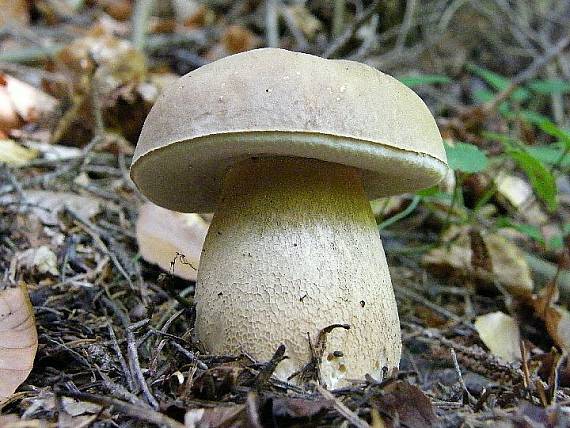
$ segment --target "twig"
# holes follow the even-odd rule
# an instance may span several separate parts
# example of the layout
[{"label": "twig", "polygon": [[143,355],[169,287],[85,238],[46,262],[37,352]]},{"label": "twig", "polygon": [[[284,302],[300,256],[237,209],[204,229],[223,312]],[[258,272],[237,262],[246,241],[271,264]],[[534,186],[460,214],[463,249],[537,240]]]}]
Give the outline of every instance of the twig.
[{"label": "twig", "polygon": [[320,385],[316,385],[317,391],[326,399],[332,401],[334,409],[339,413],[351,424],[359,428],[370,428],[370,425],[351,410],[332,394]]},{"label": "twig", "polygon": [[514,91],[522,84],[536,76],[542,67],[547,64],[563,52],[570,44],[570,36],[566,36],[561,39],[541,56],[535,58],[533,62],[525,69],[514,77],[507,88],[498,93],[492,100],[476,108],[480,112],[477,114],[473,114],[473,109],[468,109],[468,116],[472,118],[470,123],[468,122],[465,126],[468,128],[473,125],[473,121],[479,121],[484,117],[497,109],[500,104],[511,96]]},{"label": "twig", "polygon": [[112,406],[117,410],[130,417],[143,421],[161,426],[176,428],[184,428],[184,425],[173,419],[165,415],[154,410],[131,404],[117,399],[88,393],[58,390],[55,392],[59,395],[73,398],[79,400],[93,403],[105,406]]},{"label": "twig", "polygon": [[279,47],[278,17],[278,0],[266,0],[266,14],[265,18],[266,28],[266,33],[267,45],[270,47]]},{"label": "twig", "polygon": [[137,0],[133,12],[133,25],[132,40],[134,47],[140,51],[144,50],[146,34],[148,30],[148,22],[154,2],[154,0]]},{"label": "twig", "polygon": [[285,345],[281,344],[275,352],[270,361],[266,363],[260,371],[256,378],[255,383],[257,388],[260,389],[267,384],[272,375],[280,362],[289,357],[284,356],[286,349]]},{"label": "twig", "polygon": [[337,37],[341,35],[344,26],[345,14],[345,10],[346,0],[334,0],[333,19],[333,23],[332,27],[334,36]]},{"label": "twig", "polygon": [[116,335],[110,323],[108,323],[108,329],[113,345],[113,347],[116,353],[123,372],[127,380],[130,392],[135,392],[136,386],[131,373],[128,367],[120,348],[117,340]]},{"label": "twig", "polygon": [[331,43],[322,55],[325,58],[331,58],[336,56],[350,41],[354,36],[360,27],[377,12],[382,3],[380,0],[375,0],[369,7],[356,17],[353,23],[338,37]]},{"label": "twig", "polygon": [[113,301],[106,297],[102,297],[101,300],[108,308],[110,308],[120,321],[124,329],[127,341],[127,347],[129,359],[129,364],[131,372],[138,382],[145,397],[151,406],[155,409],[159,409],[159,404],[152,394],[147,384],[141,369],[138,354],[138,350],[136,346],[136,340],[132,331],[129,329],[130,321],[128,317]]},{"label": "twig", "polygon": [[399,50],[403,49],[409,32],[412,26],[415,11],[417,3],[417,0],[406,0],[406,7],[404,16],[396,42],[395,48]]},{"label": "twig", "polygon": [[428,300],[422,296],[418,294],[413,291],[403,287],[396,287],[394,288],[396,296],[399,294],[404,296],[409,299],[411,299],[430,309],[446,318],[456,322],[462,322],[463,320],[461,317],[438,305]]},{"label": "twig", "polygon": [[173,341],[171,342],[170,342],[172,346],[185,356],[194,364],[199,368],[203,370],[207,370],[208,366],[197,358],[195,354],[191,351],[187,350],[179,344],[174,341]]},{"label": "twig", "polygon": [[450,352],[452,357],[453,362],[456,373],[461,386],[464,392],[465,397],[467,398],[468,402],[477,402],[467,389],[464,381],[462,375],[455,351],[453,348],[450,348]]}]

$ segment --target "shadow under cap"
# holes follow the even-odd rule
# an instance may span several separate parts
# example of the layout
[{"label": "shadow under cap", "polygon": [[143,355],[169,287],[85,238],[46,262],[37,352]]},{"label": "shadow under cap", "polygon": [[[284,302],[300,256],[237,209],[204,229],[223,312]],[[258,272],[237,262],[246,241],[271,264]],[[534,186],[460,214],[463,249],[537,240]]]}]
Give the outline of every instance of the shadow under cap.
[{"label": "shadow under cap", "polygon": [[415,93],[395,79],[363,64],[344,60],[327,60],[315,56],[278,49],[266,48],[234,55],[204,66],[184,76],[168,88],[157,101],[146,120],[135,153],[131,175],[138,188],[153,202],[170,209],[183,212],[209,212],[214,210],[225,173],[236,162],[252,156],[284,156],[312,158],[324,161],[344,164],[362,169],[365,189],[370,198],[413,191],[436,184],[447,172],[445,152],[436,123],[425,104]]}]

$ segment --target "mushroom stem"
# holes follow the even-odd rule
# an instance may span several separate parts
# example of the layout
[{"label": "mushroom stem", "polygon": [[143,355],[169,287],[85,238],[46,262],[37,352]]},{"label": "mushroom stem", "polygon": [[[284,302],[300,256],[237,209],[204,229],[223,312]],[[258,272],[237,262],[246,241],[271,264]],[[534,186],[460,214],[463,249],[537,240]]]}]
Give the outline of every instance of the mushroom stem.
[{"label": "mushroom stem", "polygon": [[197,304],[196,335],[210,353],[235,353],[245,351],[260,360],[269,360],[280,343],[286,344],[288,358],[280,363],[275,373],[282,380],[302,368],[312,359],[307,333],[315,346],[320,331],[333,324],[350,324],[350,330],[336,329],[328,334],[320,366],[321,379],[329,388],[346,384],[346,380],[363,378],[367,373],[380,380],[384,371],[398,366],[401,350],[399,319],[385,256],[374,218],[364,191],[360,169],[311,159],[284,157],[268,157],[244,160],[231,168],[225,177],[221,196],[203,248],[195,299]]}]

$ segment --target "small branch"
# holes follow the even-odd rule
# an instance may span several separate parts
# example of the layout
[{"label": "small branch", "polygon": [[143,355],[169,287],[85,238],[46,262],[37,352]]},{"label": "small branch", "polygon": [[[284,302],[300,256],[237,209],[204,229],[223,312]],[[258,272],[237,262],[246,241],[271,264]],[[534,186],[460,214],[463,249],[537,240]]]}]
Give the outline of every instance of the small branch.
[{"label": "small branch", "polygon": [[127,341],[127,345],[130,369],[133,375],[138,382],[147,401],[155,409],[159,409],[159,404],[152,394],[147,384],[141,369],[136,342],[133,332],[129,329],[130,321],[127,315],[111,300],[103,296],[101,300],[119,319],[124,329]]},{"label": "small branch", "polygon": [[278,15],[278,0],[266,0],[266,14],[265,18],[266,26],[266,33],[267,45],[270,47],[279,47]]},{"label": "small branch", "polygon": [[322,55],[325,58],[331,58],[336,56],[350,41],[354,36],[360,27],[377,12],[382,3],[380,0],[375,0],[373,4],[355,18],[354,22],[338,37],[331,43]]},{"label": "small branch", "polygon": [[255,383],[258,389],[261,389],[269,380],[280,362],[289,357],[284,356],[286,349],[285,345],[281,344],[275,352],[270,361],[266,363],[260,371],[256,378]]},{"label": "small branch", "polygon": [[148,21],[154,4],[154,0],[137,0],[134,7],[133,16],[133,27],[132,40],[133,44],[137,50],[142,51],[145,46],[145,40],[148,29]]},{"label": "small branch", "polygon": [[351,410],[332,394],[320,385],[316,385],[317,390],[324,398],[333,402],[333,406],[336,411],[340,414],[351,424],[359,428],[370,428],[370,425]]},{"label": "small branch", "polygon": [[183,424],[163,414],[153,410],[135,405],[116,399],[83,392],[76,392],[57,390],[56,394],[63,396],[70,397],[82,401],[89,402],[105,406],[112,406],[117,410],[127,416],[143,421],[161,426],[176,428],[184,428]]},{"label": "small branch", "polygon": [[468,401],[468,403],[475,402],[477,401],[474,398],[467,389],[465,384],[457,358],[454,348],[450,348],[450,351],[455,369],[461,386],[464,392],[464,394]]}]

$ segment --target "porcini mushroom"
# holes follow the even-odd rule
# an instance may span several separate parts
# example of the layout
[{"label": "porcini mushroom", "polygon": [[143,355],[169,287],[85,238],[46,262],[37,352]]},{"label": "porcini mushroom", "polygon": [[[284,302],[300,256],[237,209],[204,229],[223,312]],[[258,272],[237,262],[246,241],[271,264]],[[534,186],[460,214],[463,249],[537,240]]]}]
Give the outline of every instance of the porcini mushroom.
[{"label": "porcini mushroom", "polygon": [[213,62],[185,75],[162,94],[147,117],[136,149],[131,174],[139,189],[154,203],[176,211],[215,212],[201,258],[196,291],[196,336],[210,353],[248,353],[261,360],[269,359],[279,344],[286,344],[288,359],[279,364],[275,374],[284,380],[304,367],[311,357],[310,341],[315,344],[320,331],[333,324],[348,324],[350,328],[330,331],[320,363],[321,381],[331,388],[368,374],[377,379],[400,363],[401,344],[399,320],[387,264],[368,199],[411,191],[436,184],[447,172],[445,152],[435,121],[420,97],[397,80],[363,64],[344,60],[328,60],[305,54],[270,48],[241,53]]}]

